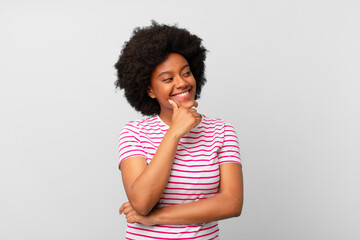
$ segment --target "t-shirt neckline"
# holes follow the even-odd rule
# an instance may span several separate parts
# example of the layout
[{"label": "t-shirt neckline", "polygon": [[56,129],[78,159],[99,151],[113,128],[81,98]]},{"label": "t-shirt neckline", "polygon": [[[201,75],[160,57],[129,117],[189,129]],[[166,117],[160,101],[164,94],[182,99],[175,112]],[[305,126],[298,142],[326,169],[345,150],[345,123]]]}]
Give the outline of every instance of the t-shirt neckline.
[{"label": "t-shirt neckline", "polygon": [[[167,129],[169,129],[170,126],[168,125],[164,122],[162,120],[157,113],[156,117],[160,122],[163,126],[164,127]],[[194,128],[192,129],[196,129],[197,128],[201,125],[203,121],[205,116],[202,114],[200,114],[202,118],[201,119],[200,123]]]}]

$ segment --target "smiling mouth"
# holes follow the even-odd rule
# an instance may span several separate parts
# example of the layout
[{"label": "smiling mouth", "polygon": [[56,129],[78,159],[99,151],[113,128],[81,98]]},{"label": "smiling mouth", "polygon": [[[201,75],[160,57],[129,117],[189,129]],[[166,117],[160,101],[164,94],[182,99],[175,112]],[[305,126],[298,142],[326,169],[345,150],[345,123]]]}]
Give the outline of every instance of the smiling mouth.
[{"label": "smiling mouth", "polygon": [[186,91],[182,93],[171,95],[174,96],[181,96],[179,97],[186,96],[188,93],[189,95],[189,91],[190,92],[192,88],[191,88]]}]

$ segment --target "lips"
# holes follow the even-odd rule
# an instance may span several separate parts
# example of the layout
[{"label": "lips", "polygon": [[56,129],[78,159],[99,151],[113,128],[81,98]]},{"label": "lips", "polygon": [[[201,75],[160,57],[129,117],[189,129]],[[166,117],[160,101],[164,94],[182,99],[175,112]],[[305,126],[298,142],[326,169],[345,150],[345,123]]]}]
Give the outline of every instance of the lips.
[{"label": "lips", "polygon": [[177,93],[172,95],[170,95],[174,97],[175,96],[182,97],[187,95],[187,93],[188,95],[191,90],[191,88],[186,91],[179,93]]},{"label": "lips", "polygon": [[186,91],[184,91],[174,94],[171,95],[171,98],[177,101],[178,103],[183,102],[189,101],[193,99],[192,92],[192,88],[190,88]]}]

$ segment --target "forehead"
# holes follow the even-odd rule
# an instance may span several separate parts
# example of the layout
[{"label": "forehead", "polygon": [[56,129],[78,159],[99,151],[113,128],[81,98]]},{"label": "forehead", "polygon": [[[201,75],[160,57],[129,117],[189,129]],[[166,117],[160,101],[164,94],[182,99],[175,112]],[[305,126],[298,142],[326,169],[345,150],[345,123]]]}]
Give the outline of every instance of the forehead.
[{"label": "forehead", "polygon": [[163,62],[156,66],[154,73],[156,76],[161,73],[164,72],[172,72],[177,71],[181,69],[188,64],[187,60],[180,54],[176,53],[170,53],[166,59]]}]

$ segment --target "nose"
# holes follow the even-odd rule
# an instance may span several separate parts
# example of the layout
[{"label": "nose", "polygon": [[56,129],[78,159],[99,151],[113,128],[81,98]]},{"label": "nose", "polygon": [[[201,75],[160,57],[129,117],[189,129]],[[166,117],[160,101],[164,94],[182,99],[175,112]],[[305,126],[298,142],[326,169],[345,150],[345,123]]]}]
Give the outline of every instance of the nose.
[{"label": "nose", "polygon": [[176,77],[175,86],[177,88],[186,88],[188,86],[188,82],[181,77],[182,76],[178,76]]}]

